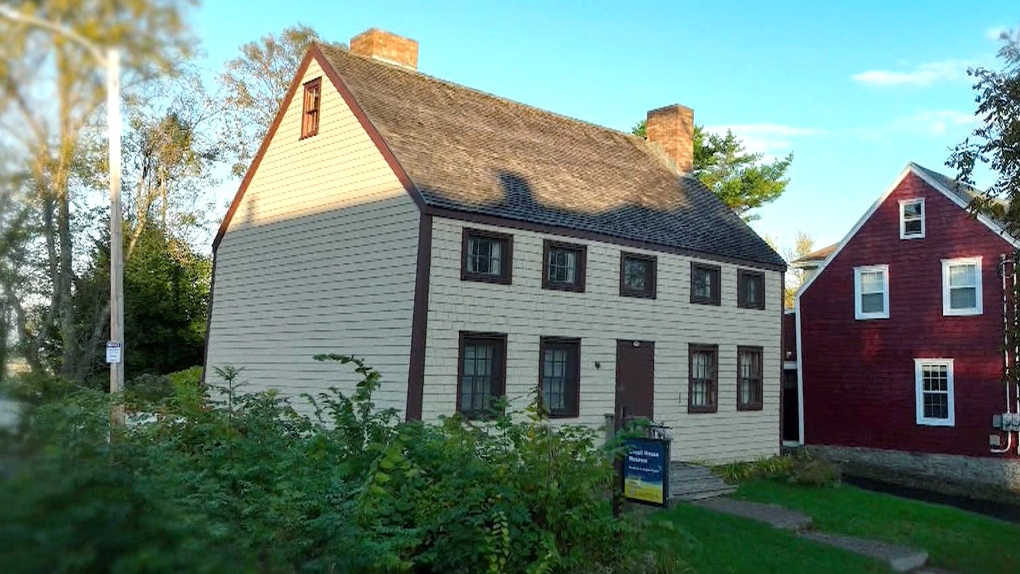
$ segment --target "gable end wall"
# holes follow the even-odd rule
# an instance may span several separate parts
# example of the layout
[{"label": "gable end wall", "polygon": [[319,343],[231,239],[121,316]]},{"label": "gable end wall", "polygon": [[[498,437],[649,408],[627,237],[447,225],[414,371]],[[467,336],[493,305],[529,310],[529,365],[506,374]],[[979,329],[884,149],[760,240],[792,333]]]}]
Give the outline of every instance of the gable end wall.
[{"label": "gable end wall", "polygon": [[[356,380],[350,368],[314,361],[311,356],[321,353],[352,354],[363,358],[382,373],[383,384],[375,403],[405,411],[420,212],[391,167],[313,57],[221,239],[216,252],[214,301],[210,318],[207,357],[208,370],[226,365],[245,368],[240,378],[249,383],[247,390],[280,389],[286,394],[318,393],[335,384],[349,390]],[[300,140],[303,82],[323,76],[319,135]]]},{"label": "gable end wall", "polygon": [[[989,456],[988,435],[992,432],[991,417],[1005,408],[1005,396],[1001,381],[1001,285],[997,269],[1000,254],[1012,252],[1011,245],[919,177],[910,172],[800,296],[800,359],[803,381],[805,437],[806,444],[861,447],[931,453]],[[916,420],[914,358],[953,358],[955,362],[955,427],[918,426]],[[978,316],[943,317],[941,259],[982,256],[983,314]],[[854,320],[854,267],[879,264],[889,265],[890,319]],[[925,198],[926,238],[905,240],[899,238],[899,200],[920,197]]]}]

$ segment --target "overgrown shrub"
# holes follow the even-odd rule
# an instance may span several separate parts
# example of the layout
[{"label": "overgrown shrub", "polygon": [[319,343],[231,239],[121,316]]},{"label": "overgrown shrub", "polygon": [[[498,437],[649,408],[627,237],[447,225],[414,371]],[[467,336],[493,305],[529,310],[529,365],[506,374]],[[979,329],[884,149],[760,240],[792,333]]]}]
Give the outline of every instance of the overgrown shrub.
[{"label": "overgrown shrub", "polygon": [[499,416],[482,424],[453,416],[436,425],[399,422],[395,412],[375,409],[371,396],[379,385],[379,374],[353,358],[333,355],[316,358],[353,366],[362,379],[349,397],[334,388],[313,398],[313,416],[300,415],[277,393],[241,393],[240,370],[223,369],[224,386],[202,389],[191,373],[167,376],[173,395],[146,408],[157,414],[155,423],[116,429],[109,441],[108,395],[83,390],[35,410],[13,449],[22,467],[17,476],[0,484],[0,556],[4,556],[5,572],[407,572],[670,572],[679,567],[676,549],[648,547],[641,523],[611,516],[609,498],[613,482],[610,448],[601,447],[594,431],[579,427],[551,427],[542,415],[537,397],[524,417]]},{"label": "overgrown shrub", "polygon": [[750,480],[776,480],[810,486],[834,486],[840,483],[840,470],[834,465],[826,461],[812,458],[806,452],[799,452],[794,454],[769,457],[750,462],[739,462],[715,467],[714,471],[728,482],[735,483]]},{"label": "overgrown shrub", "polygon": [[808,486],[827,487],[835,486],[839,484],[841,480],[841,473],[839,468],[831,462],[819,459],[811,459],[802,461],[794,468],[794,472],[792,478],[792,482]]}]

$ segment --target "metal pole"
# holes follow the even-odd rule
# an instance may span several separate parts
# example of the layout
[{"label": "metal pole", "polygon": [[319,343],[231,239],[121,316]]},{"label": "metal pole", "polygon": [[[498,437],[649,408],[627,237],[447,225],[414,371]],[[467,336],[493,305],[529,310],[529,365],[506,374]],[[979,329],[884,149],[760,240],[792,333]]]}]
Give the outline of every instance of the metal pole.
[{"label": "metal pole", "polygon": [[121,129],[119,52],[115,47],[107,50],[106,58],[107,86],[107,108],[111,204],[110,225],[111,256],[110,275],[111,294],[110,299],[110,325],[111,341],[120,345],[120,361],[110,362],[110,393],[115,405],[111,413],[111,424],[116,426],[124,424],[124,414],[123,407],[120,403],[120,395],[124,387],[124,364],[123,269],[123,255],[121,189]]}]

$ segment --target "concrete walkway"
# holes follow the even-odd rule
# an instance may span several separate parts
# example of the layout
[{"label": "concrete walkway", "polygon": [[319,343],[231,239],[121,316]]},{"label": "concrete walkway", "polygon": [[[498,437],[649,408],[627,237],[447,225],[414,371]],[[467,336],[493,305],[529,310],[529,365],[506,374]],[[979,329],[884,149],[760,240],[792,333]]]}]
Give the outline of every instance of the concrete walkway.
[{"label": "concrete walkway", "polygon": [[896,572],[912,572],[920,574],[937,570],[919,571],[927,562],[928,556],[926,551],[886,543],[873,540],[809,531],[812,521],[809,515],[777,505],[757,503],[726,498],[720,498],[696,502],[695,505],[715,511],[765,523],[775,528],[792,531],[799,537],[859,554],[883,562]]}]

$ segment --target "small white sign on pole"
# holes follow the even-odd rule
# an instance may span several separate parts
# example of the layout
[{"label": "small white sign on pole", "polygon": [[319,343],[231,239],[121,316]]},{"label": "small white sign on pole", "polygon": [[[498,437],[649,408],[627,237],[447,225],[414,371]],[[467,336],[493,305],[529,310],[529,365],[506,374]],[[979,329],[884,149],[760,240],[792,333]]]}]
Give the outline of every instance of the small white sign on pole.
[{"label": "small white sign on pole", "polygon": [[120,342],[108,341],[106,345],[106,362],[109,364],[118,364],[122,362],[122,345]]}]

